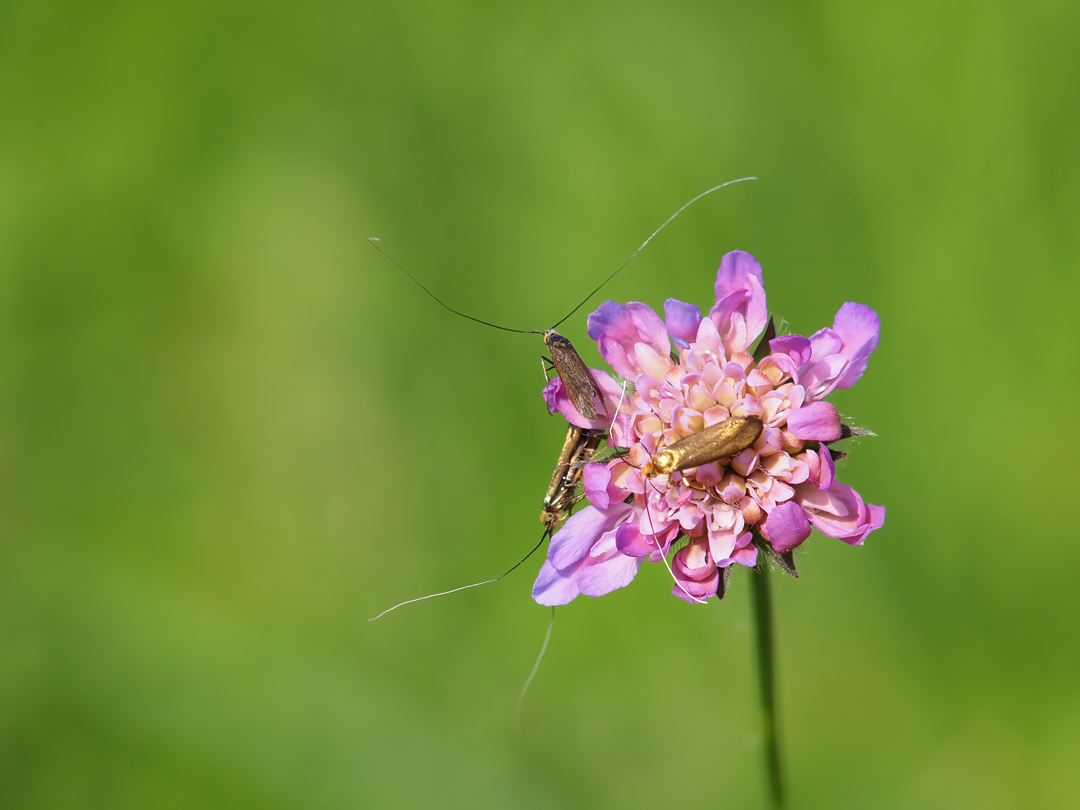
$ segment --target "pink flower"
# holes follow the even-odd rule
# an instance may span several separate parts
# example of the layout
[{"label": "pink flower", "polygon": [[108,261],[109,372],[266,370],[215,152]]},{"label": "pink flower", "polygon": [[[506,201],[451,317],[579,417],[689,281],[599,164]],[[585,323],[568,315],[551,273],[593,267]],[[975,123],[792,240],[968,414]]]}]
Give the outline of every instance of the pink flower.
[{"label": "pink flower", "polygon": [[[878,342],[879,317],[867,306],[848,302],[841,307],[832,326],[807,337],[781,336],[750,354],[769,321],[761,267],[751,254],[735,251],[724,256],[715,283],[716,302],[704,318],[696,306],[668,299],[663,320],[646,304],[606,302],[588,317],[588,330],[606,361],[628,383],[625,395],[621,384],[606,371],[592,370],[605,400],[596,420],[585,420],[576,410],[557,377],[542,392],[549,407],[580,427],[609,430],[608,445],[620,454],[605,462],[586,465],[583,484],[590,505],[573,515],[552,539],[547,559],[533,588],[533,599],[544,605],[566,604],[580,594],[599,596],[628,585],[644,562],[667,564],[675,583],[674,595],[692,602],[722,593],[732,565],[756,566],[759,546],[774,554],[786,554],[806,540],[812,528],[856,546],[884,522],[885,508],[866,504],[853,489],[836,481],[834,460],[827,444],[843,437],[846,429],[835,407],[824,399],[835,388],[849,388],[860,378]],[[731,417],[760,420],[762,427],[756,441],[731,457],[650,478],[641,471],[658,450]]]}]

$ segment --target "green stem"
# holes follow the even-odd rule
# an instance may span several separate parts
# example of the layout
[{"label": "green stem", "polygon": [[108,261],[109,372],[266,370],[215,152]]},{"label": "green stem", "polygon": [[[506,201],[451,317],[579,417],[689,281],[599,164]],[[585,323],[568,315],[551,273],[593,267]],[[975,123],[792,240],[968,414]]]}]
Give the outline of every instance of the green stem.
[{"label": "green stem", "polygon": [[781,810],[786,806],[777,728],[775,664],[774,655],[774,636],[768,565],[765,555],[761,554],[759,558],[759,566],[751,577],[756,621],[756,640],[765,750],[770,788],[774,809]]}]

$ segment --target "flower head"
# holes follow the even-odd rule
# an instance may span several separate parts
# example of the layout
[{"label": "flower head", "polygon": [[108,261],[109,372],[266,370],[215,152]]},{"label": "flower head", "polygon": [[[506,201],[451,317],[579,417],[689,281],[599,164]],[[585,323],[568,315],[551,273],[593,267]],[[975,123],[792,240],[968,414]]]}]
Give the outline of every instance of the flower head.
[{"label": "flower head", "polygon": [[[835,479],[834,457],[828,445],[846,434],[836,407],[824,399],[836,388],[849,388],[860,378],[878,342],[879,320],[872,308],[849,302],[841,306],[833,324],[808,338],[790,335],[771,339],[750,354],[769,321],[761,267],[752,255],[738,250],[724,256],[715,283],[716,301],[705,318],[696,306],[671,299],[665,302],[663,319],[645,304],[606,302],[588,317],[588,332],[618,376],[633,384],[625,390],[607,371],[593,370],[602,406],[594,421],[581,416],[557,377],[542,392],[549,407],[582,428],[609,430],[608,445],[619,453],[607,462],[587,464],[582,478],[589,505],[572,516],[552,538],[549,553],[533,589],[534,600],[545,605],[565,604],[580,594],[600,596],[630,583],[644,562],[665,562],[676,582],[672,593],[693,603],[722,592],[732,565],[755,566],[759,548],[781,556],[805,542],[812,528],[856,546],[884,522],[885,508],[864,503],[858,493]],[[733,448],[735,454],[660,474],[671,466],[658,463],[657,452],[705,429],[734,419],[753,426]]]}]

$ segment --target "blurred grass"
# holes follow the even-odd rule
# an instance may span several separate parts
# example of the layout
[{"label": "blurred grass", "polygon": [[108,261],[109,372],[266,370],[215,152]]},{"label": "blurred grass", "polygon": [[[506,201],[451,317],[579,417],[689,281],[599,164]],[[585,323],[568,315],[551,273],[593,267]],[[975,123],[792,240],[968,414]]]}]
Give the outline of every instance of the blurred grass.
[{"label": "blurred grass", "polygon": [[[752,173],[763,179],[723,190],[687,211],[603,292],[660,306],[669,295],[707,306],[719,256],[740,247],[762,260],[771,309],[805,335],[827,324],[845,299],[871,304],[883,317],[882,343],[860,385],[835,397],[843,412],[876,431],[842,467],[842,479],[889,509],[887,526],[859,550],[817,537],[800,558],[801,580],[777,583],[783,720],[795,808],[1071,808],[1080,794],[1075,580],[1080,570],[1070,496],[1077,441],[1067,415],[1076,397],[1080,182],[1076,4],[914,3],[883,8],[841,1],[812,4],[470,4],[0,4],[0,807],[653,807],[678,803],[764,805],[745,580],[722,605],[697,610],[670,597],[663,571],[645,570],[631,588],[560,610],[548,656],[524,704],[522,740],[512,736],[513,703],[542,640],[549,614],[527,598],[536,562],[498,584],[365,621],[395,601],[498,574],[536,540],[538,505],[565,430],[542,409],[537,337],[504,335],[449,316],[364,243],[372,235],[453,307],[506,325],[541,329],[559,317],[686,199],[715,183]],[[599,360],[578,315],[563,330],[594,365]]]}]

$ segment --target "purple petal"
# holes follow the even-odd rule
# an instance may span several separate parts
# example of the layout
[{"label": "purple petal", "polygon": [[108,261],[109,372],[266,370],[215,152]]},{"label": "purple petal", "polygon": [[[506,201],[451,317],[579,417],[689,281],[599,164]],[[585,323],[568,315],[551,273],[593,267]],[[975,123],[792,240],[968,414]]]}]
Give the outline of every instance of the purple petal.
[{"label": "purple petal", "polygon": [[870,532],[883,526],[886,512],[886,507],[883,505],[877,505],[867,504],[867,524],[868,528],[859,540],[860,545],[864,541],[866,537]]},{"label": "purple petal", "polygon": [[818,401],[792,411],[788,414],[787,423],[788,428],[796,437],[805,441],[835,441],[841,437],[841,422],[835,406],[828,402]]},{"label": "purple petal", "polygon": [[849,388],[859,379],[866,369],[869,355],[875,350],[878,344],[880,321],[876,313],[865,305],[847,302],[838,311],[833,328],[820,330],[810,338],[813,350],[811,360],[800,369],[797,381],[806,388],[808,400],[822,399],[836,388]]},{"label": "purple petal", "polygon": [[767,307],[761,266],[752,255],[743,251],[732,251],[723,257],[714,288],[717,302],[710,311],[709,317],[718,328],[729,356],[735,352],[745,352],[764,329],[768,319]]},{"label": "purple petal", "polygon": [[866,370],[869,357],[877,347],[879,340],[880,320],[876,312],[868,306],[848,301],[839,310],[834,321],[833,329],[843,342],[844,351],[850,358],[847,368],[835,385],[836,388],[845,389],[854,385]]},{"label": "purple petal", "polygon": [[547,558],[558,570],[566,569],[587,555],[594,542],[606,531],[612,527],[610,513],[598,509],[590,505],[573,515],[552,538]]},{"label": "purple petal", "polygon": [[608,558],[588,566],[581,571],[577,579],[577,586],[582,594],[592,597],[603,596],[612,591],[627,586],[634,578],[645,560],[633,558],[616,553]]},{"label": "purple petal", "polygon": [[557,605],[569,603],[578,595],[601,596],[625,585],[632,581],[643,561],[630,558],[618,553],[614,546],[614,536],[616,532],[612,530],[604,533],[592,547],[592,552],[564,568],[559,568],[550,561],[545,562],[533,588],[533,599],[543,605]]},{"label": "purple petal", "polygon": [[798,504],[791,500],[776,507],[769,513],[765,523],[765,530],[774,549],[779,553],[786,553],[801,544],[811,534],[811,524],[804,509]]},{"label": "purple petal", "polygon": [[568,604],[581,593],[574,576],[559,572],[550,562],[545,561],[534,584],[532,591],[532,597],[538,603],[545,606],[555,606]]},{"label": "purple petal", "polygon": [[699,601],[715,595],[719,584],[719,573],[716,565],[709,556],[706,542],[695,541],[677,552],[672,561],[672,572],[678,585],[671,592],[689,602]]},{"label": "purple petal", "polygon": [[835,481],[835,463],[827,446],[821,445],[819,449],[820,465],[820,471],[817,483],[819,490],[826,490],[830,488]]},{"label": "purple petal", "polygon": [[751,545],[745,548],[736,550],[730,557],[731,561],[742,565],[751,568],[755,567],[757,563],[758,547]]},{"label": "purple petal", "polygon": [[586,496],[590,503],[600,510],[606,510],[611,502],[611,493],[609,489],[611,474],[609,469],[605,464],[593,462],[585,465],[583,473],[584,488]]},{"label": "purple petal", "polygon": [[632,320],[639,336],[639,342],[647,343],[662,355],[670,355],[671,347],[670,337],[663,321],[652,308],[645,304],[638,302],[629,302],[627,306],[631,313]]},{"label": "purple petal", "polygon": [[644,343],[638,343],[635,348],[635,356],[638,368],[651,378],[659,381],[664,379],[667,373],[673,366],[669,355],[665,354],[661,355],[652,347]]},{"label": "purple petal", "polygon": [[642,370],[635,365],[635,346],[639,343],[645,343],[655,349],[658,354],[665,356],[670,352],[670,342],[667,330],[663,322],[651,308],[639,302],[631,302],[625,305],[609,300],[588,316],[588,334],[597,341],[601,354],[622,377],[632,380]]},{"label": "purple petal", "polygon": [[603,333],[598,339],[598,349],[600,354],[612,367],[616,373],[625,379],[634,380],[640,371],[636,368],[636,359],[632,348],[628,351],[626,347],[614,337]]},{"label": "purple petal", "polygon": [[816,451],[808,449],[804,452],[803,456],[809,468],[810,473],[809,480],[815,484],[819,490],[828,490],[835,481],[835,463],[827,446],[822,443]]},{"label": "purple petal", "polygon": [[797,367],[802,366],[810,360],[812,353],[811,343],[807,338],[797,335],[786,335],[769,341],[770,353],[774,356],[781,354],[789,356]]},{"label": "purple petal", "polygon": [[883,525],[886,507],[865,504],[857,492],[849,486],[839,483],[835,483],[828,491],[821,492],[811,485],[802,485],[798,492],[798,500],[808,509],[810,522],[823,533],[852,545],[862,544],[869,533]]},{"label": "purple petal", "polygon": [[830,328],[824,328],[813,334],[809,339],[812,347],[811,361],[819,361],[824,358],[841,352],[843,345],[842,339]]},{"label": "purple petal", "polygon": [[665,303],[664,308],[666,324],[669,332],[683,349],[695,340],[699,324],[702,320],[700,310],[697,306],[670,298]]},{"label": "purple petal", "polygon": [[655,551],[657,547],[654,543],[648,542],[635,523],[629,521],[619,526],[616,535],[616,547],[620,553],[636,558],[642,558]]},{"label": "purple petal", "polygon": [[807,402],[822,399],[830,393],[835,386],[835,381],[843,372],[848,361],[842,354],[833,354],[819,360],[813,360],[799,369],[795,378],[799,384],[805,388]]}]

